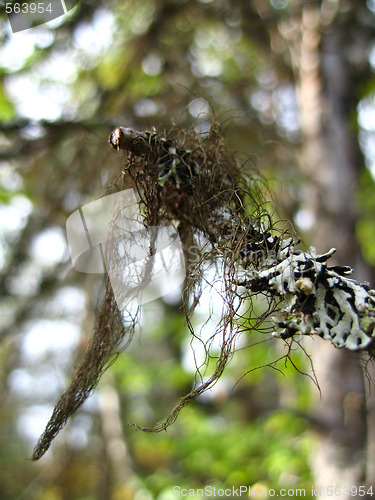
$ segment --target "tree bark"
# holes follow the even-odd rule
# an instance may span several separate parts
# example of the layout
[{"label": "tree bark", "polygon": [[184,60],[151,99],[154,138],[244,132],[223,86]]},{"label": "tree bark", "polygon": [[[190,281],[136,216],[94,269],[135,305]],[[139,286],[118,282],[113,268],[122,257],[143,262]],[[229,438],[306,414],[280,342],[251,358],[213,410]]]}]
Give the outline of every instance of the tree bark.
[{"label": "tree bark", "polygon": [[[351,70],[345,58],[345,26],[336,19],[325,26],[321,8],[311,4],[303,7],[300,18],[293,19],[283,26],[282,32],[288,40],[296,78],[302,130],[304,138],[299,160],[301,171],[310,179],[305,188],[303,209],[309,211],[315,222],[307,234],[309,242],[313,243],[319,253],[334,247],[338,249],[337,264],[348,264],[355,269],[355,278],[362,282],[371,273],[362,257],[355,235],[355,225],[358,217],[355,196],[360,168],[364,163],[356,136],[349,127],[349,121],[356,108],[357,99],[354,93],[355,83]],[[314,338],[308,345],[308,352],[311,352],[321,391],[321,397],[315,392],[315,406],[313,412],[321,425],[317,433],[318,445],[310,459],[315,483],[325,491],[327,486],[346,486],[363,484],[365,479],[366,418],[364,387],[362,369],[357,356]],[[370,445],[367,449],[369,462],[373,463],[374,446]],[[369,443],[373,442],[371,427],[367,427]]]}]

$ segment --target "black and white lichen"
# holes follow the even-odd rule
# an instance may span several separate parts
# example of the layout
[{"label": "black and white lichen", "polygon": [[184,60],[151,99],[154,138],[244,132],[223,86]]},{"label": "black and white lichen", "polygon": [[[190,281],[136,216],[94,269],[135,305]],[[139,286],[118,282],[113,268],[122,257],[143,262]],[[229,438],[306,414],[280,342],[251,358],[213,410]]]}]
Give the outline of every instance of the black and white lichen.
[{"label": "black and white lichen", "polygon": [[325,263],[335,252],[335,248],[322,255],[317,255],[314,248],[310,248],[310,252],[297,251],[294,245],[288,240],[281,243],[279,252],[273,256],[275,263],[262,269],[250,265],[246,272],[243,284],[252,291],[273,295],[280,300],[279,311],[274,317],[275,335],[286,339],[296,334],[309,335],[318,335],[324,339],[329,340],[337,347],[356,351],[369,348],[375,338],[375,292],[367,286],[347,277],[353,272],[349,266],[329,266]]}]

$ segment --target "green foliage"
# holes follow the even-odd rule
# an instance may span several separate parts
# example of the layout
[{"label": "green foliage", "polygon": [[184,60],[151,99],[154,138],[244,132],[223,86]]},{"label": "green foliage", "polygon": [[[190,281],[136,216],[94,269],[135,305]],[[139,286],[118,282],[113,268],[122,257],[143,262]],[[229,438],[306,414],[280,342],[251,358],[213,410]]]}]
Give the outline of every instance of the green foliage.
[{"label": "green foliage", "polygon": [[0,122],[2,121],[6,121],[11,120],[14,116],[15,112],[15,108],[13,104],[7,98],[4,93],[3,85],[0,82]]},{"label": "green foliage", "polygon": [[363,214],[361,218],[357,223],[357,232],[359,241],[364,255],[370,264],[375,265],[375,237],[374,224],[375,202],[375,183],[373,178],[368,170],[364,170],[362,173],[360,191],[358,198],[362,213]]},{"label": "green foliage", "polygon": [[218,415],[208,417],[203,407],[187,407],[175,428],[168,431],[167,436],[153,436],[137,433],[128,436],[146,487],[156,496],[165,488],[169,489],[172,483],[185,488],[200,488],[213,483],[228,488],[264,482],[270,487],[277,488],[293,485],[299,486],[308,484],[311,479],[307,462],[307,458],[312,448],[312,439],[309,434],[307,422],[287,411],[278,411],[258,419],[251,423],[241,422],[220,415],[220,408],[216,408]]},{"label": "green foliage", "polygon": [[[283,360],[274,365],[283,372],[261,367],[267,361],[274,361],[276,354],[273,343],[265,342],[262,335],[258,334],[251,347],[239,350],[227,369],[223,385],[219,382],[212,395],[202,398],[185,408],[178,420],[165,434],[150,434],[130,429],[126,431],[133,456],[144,485],[155,498],[168,493],[172,484],[185,488],[200,488],[211,484],[228,488],[254,484],[260,482],[276,489],[287,486],[306,487],[312,482],[307,460],[314,444],[307,420],[298,415],[308,407],[306,395],[309,379],[300,375],[290,363],[284,364]],[[157,419],[163,419],[182,390],[188,391],[192,380],[191,374],[182,368],[179,357],[171,356],[168,346],[172,340],[167,333],[173,323],[173,314],[166,330],[164,322],[155,323],[145,338],[135,342],[126,353],[122,354],[112,369],[120,392],[127,423],[152,425]],[[278,384],[286,385],[294,398],[289,410],[277,408],[276,400],[272,409],[268,407],[267,398],[278,398]],[[306,356],[298,349],[292,356],[294,363],[306,368]],[[260,368],[242,377],[250,366]],[[145,413],[149,415],[148,421],[140,420]]]}]

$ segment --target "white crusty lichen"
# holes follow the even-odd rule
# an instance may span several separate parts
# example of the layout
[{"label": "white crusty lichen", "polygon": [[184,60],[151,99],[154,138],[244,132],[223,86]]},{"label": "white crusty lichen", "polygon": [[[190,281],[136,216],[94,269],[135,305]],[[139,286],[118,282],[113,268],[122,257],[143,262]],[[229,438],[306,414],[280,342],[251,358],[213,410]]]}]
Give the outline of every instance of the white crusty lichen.
[{"label": "white crusty lichen", "polygon": [[284,338],[292,337],[297,334],[308,335],[316,334],[331,342],[337,347],[356,351],[369,348],[375,337],[375,292],[366,284],[362,284],[348,277],[352,271],[348,266],[327,266],[326,262],[335,252],[335,248],[322,255],[316,255],[314,247],[308,252],[297,251],[294,244],[287,240],[279,245],[273,257],[273,264],[265,269],[263,261],[263,266],[249,266],[245,271],[245,280],[243,284],[250,290],[265,293],[279,299],[278,313],[273,317],[275,328],[275,335]]}]

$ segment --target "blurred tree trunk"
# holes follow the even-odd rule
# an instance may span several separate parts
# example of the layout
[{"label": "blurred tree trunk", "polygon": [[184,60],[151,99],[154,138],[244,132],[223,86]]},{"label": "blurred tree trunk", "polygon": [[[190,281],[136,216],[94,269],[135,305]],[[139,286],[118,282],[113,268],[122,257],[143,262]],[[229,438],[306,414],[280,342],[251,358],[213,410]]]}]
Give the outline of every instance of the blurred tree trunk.
[{"label": "blurred tree trunk", "polygon": [[371,384],[373,384],[375,380],[375,370],[373,362],[369,369],[369,377],[365,384],[366,396],[367,425],[367,451],[366,474],[366,482],[369,486],[375,484],[375,391],[373,387],[371,389]]},{"label": "blurred tree trunk", "polygon": [[106,462],[109,466],[108,483],[108,498],[112,498],[112,495],[132,499],[140,485],[135,473],[122,426],[122,420],[120,400],[118,392],[112,376],[107,372],[105,379],[105,383],[100,386],[99,394],[102,437],[105,450]]},{"label": "blurred tree trunk", "polygon": [[[313,217],[314,223],[307,235],[308,241],[316,246],[318,252],[324,252],[333,247],[338,248],[337,263],[351,265],[355,270],[355,278],[361,281],[369,279],[370,271],[362,257],[355,233],[355,225],[358,216],[355,201],[360,169],[364,163],[355,134],[348,124],[354,115],[358,101],[355,91],[360,66],[356,66],[356,74],[348,62],[347,43],[349,24],[356,21],[340,17],[339,6],[324,2],[320,8],[315,4],[305,4],[300,15],[281,25],[281,32],[288,42],[296,79],[302,131],[304,138],[299,161],[302,172],[310,178],[305,188],[303,209]],[[360,362],[351,353],[333,348],[331,344],[315,338],[309,345],[321,390],[321,396],[316,393],[314,413],[320,424],[317,434],[318,444],[311,458],[311,462],[315,483],[323,488],[327,486],[365,484],[365,471],[366,436],[368,440],[368,462],[374,464],[374,432],[366,424],[364,384]]]}]

